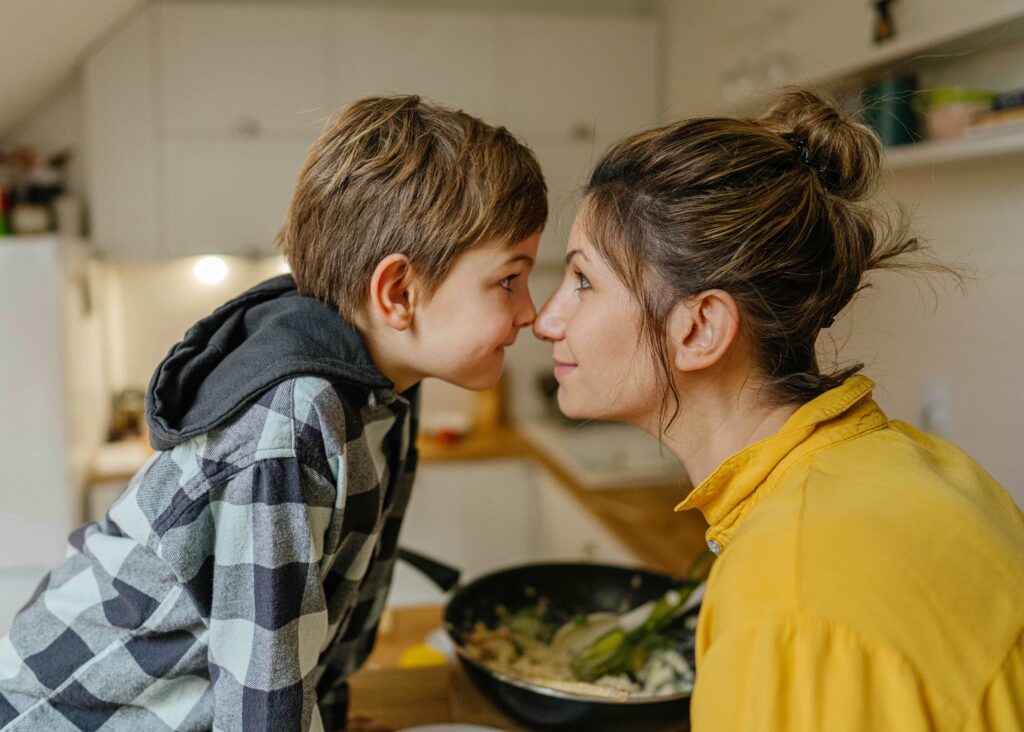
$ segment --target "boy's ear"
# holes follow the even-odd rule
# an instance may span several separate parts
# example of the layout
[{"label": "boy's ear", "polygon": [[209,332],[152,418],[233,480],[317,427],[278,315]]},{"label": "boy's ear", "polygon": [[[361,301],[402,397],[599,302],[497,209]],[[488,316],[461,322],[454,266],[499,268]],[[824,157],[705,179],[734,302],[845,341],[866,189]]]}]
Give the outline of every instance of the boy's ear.
[{"label": "boy's ear", "polygon": [[405,254],[390,254],[377,265],[371,279],[371,306],[375,314],[394,329],[402,331],[407,329],[411,326],[414,312],[417,289],[415,285],[410,261]]},{"label": "boy's ear", "polygon": [[695,371],[711,367],[723,358],[735,340],[739,329],[739,309],[732,296],[721,290],[710,290],[678,303],[670,314],[668,324],[669,354],[675,367],[681,371]]}]

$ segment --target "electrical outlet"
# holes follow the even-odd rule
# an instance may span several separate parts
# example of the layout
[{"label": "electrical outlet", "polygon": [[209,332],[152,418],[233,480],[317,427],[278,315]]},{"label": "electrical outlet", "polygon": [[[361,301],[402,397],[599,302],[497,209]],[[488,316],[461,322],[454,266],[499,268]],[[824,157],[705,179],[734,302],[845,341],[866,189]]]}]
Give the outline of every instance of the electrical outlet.
[{"label": "electrical outlet", "polygon": [[919,422],[922,430],[948,439],[952,436],[954,425],[954,388],[948,384],[932,384],[924,387],[922,391],[920,417]]}]

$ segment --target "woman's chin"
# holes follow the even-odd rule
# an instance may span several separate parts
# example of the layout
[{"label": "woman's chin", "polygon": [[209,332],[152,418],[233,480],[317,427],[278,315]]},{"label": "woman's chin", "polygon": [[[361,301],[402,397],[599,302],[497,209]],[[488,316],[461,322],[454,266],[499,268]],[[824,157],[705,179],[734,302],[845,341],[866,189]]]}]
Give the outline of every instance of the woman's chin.
[{"label": "woman's chin", "polygon": [[567,394],[564,386],[559,388],[557,398],[559,409],[565,417],[578,420],[591,419],[596,418],[590,409],[575,403],[571,396]]}]

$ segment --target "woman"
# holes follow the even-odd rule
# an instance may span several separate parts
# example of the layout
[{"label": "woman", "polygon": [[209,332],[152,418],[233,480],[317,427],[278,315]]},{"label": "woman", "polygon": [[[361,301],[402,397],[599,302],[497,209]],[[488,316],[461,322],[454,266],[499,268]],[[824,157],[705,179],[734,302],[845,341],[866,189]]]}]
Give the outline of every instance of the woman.
[{"label": "woman", "polygon": [[657,436],[684,464],[696,486],[676,510],[699,508],[709,523],[708,545],[719,556],[711,574],[698,628],[697,675],[691,714],[697,732],[756,730],[899,730],[1023,730],[1024,722],[1024,519],[1011,498],[982,468],[954,445],[888,418],[871,398],[873,384],[853,367],[833,374],[820,371],[814,349],[817,336],[850,301],[871,269],[900,266],[921,248],[867,199],[880,170],[881,146],[870,131],[812,92],[792,90],[759,120],[692,119],[635,135],[610,149],[596,167],[568,243],[566,277],[538,316],[534,332],[552,343],[560,407],[569,417],[626,420]]}]

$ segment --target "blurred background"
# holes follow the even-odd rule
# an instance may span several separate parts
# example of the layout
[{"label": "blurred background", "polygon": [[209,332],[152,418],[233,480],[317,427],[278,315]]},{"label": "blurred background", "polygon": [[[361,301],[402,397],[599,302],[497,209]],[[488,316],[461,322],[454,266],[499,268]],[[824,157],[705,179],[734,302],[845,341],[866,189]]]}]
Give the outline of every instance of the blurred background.
[{"label": "blurred background", "polygon": [[[1024,204],[1024,2],[1004,0],[524,0],[163,0],[0,0],[0,543],[0,630],[63,551],[68,530],[103,513],[148,456],[141,402],[153,368],[190,325],[229,297],[286,269],[273,245],[306,151],[330,115],[347,102],[368,94],[413,92],[508,127],[535,149],[547,176],[552,214],[531,286],[538,306],[555,287],[579,188],[596,158],[616,138],[684,115],[756,113],[780,84],[801,83],[829,91],[850,106],[863,106],[887,147],[883,195],[904,202],[939,257],[977,271],[966,291],[882,275],[821,339],[824,365],[862,360],[879,387],[876,397],[890,414],[960,443],[1024,504],[1024,472],[1018,452],[1024,442]],[[525,333],[508,355],[506,380],[499,389],[476,395],[431,382],[425,389],[423,468],[403,537],[406,544],[456,563],[472,575],[513,561],[542,558],[605,559],[682,572],[704,548],[701,518],[670,511],[688,490],[684,472],[650,438],[622,425],[574,425],[553,413],[549,349]],[[391,599],[396,604],[430,601],[435,591],[402,569]]]}]

